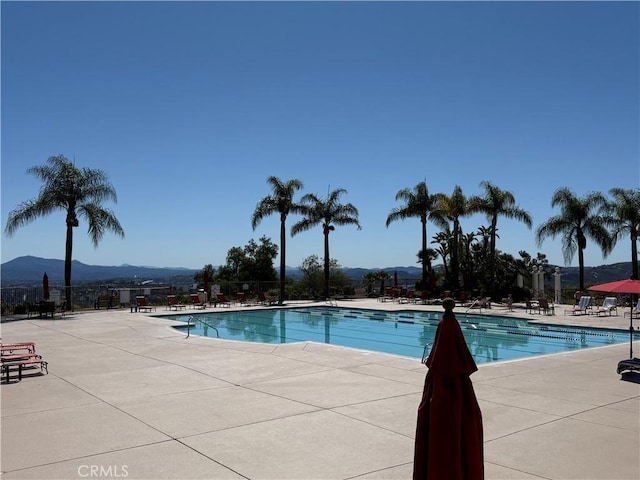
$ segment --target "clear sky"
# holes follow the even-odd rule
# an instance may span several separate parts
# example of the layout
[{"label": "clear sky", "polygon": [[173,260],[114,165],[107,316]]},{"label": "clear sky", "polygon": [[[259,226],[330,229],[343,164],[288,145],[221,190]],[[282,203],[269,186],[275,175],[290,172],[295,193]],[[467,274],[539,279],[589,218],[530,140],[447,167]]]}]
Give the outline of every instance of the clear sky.
[{"label": "clear sky", "polygon": [[[324,197],[329,189],[346,188],[342,201],[356,205],[363,230],[339,226],[330,236],[331,256],[343,266],[368,268],[415,265],[422,237],[418,218],[384,225],[399,190],[426,180],[430,193],[451,193],[458,184],[467,196],[481,194],[480,181],[487,180],[514,194],[518,205],[532,215],[535,227],[500,218],[497,248],[517,256],[519,250],[545,253],[551,263],[564,265],[559,238],[535,245],[535,228],[559,211],[549,205],[557,187],[568,187],[581,197],[591,191],[640,187],[639,2],[84,2],[2,2],[2,131],[1,200],[2,230],[10,211],[23,201],[37,196],[40,183],[26,168],[45,164],[49,156],[63,154],[80,166],[105,170],[119,195],[117,204],[109,203],[126,232],[125,240],[108,233],[94,250],[83,223],[75,230],[73,259],[89,264],[198,267],[224,264],[228,250],[264,235],[279,243],[279,216],[267,217],[254,232],[249,222],[258,200],[271,193],[266,177],[300,178],[305,190]],[[2,237],[2,263],[23,255],[64,259],[65,219],[61,212],[21,228],[12,238]],[[310,254],[323,255],[323,231],[318,227],[287,240],[287,265],[298,266]],[[585,253],[587,266],[630,261],[630,242],[627,236],[607,259],[590,242]],[[481,214],[462,220],[465,233],[489,223]],[[439,230],[429,223],[429,239]],[[291,215],[288,227],[300,219]]]}]

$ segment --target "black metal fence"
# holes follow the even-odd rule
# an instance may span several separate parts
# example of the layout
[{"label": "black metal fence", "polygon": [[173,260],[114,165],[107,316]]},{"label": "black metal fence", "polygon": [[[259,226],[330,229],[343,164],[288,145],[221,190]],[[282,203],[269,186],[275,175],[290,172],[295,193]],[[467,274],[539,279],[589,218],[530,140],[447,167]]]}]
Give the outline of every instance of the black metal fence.
[{"label": "black metal fence", "polygon": [[[158,306],[167,305],[167,294],[176,295],[178,302],[190,304],[190,293],[205,293],[204,285],[170,285],[149,283],[140,285],[122,284],[91,284],[72,286],[70,290],[71,294],[71,311],[107,308],[129,308],[130,304],[135,303],[135,297],[139,295],[145,296],[147,304]],[[40,302],[45,300],[43,285],[35,286],[16,286],[0,288],[2,316],[18,315],[36,311]],[[214,301],[217,293],[223,293],[228,299],[235,299],[240,291],[248,298],[256,297],[260,291],[272,298],[279,298],[279,281],[252,281],[250,282],[224,282],[212,283],[206,286],[207,301]],[[318,297],[318,292],[310,291],[298,282],[287,282],[285,292],[285,300],[313,299]],[[62,285],[51,284],[49,288],[49,301],[54,302],[57,308],[66,304],[66,288]],[[331,289],[331,296],[364,296],[364,289],[340,288],[335,287]]]}]

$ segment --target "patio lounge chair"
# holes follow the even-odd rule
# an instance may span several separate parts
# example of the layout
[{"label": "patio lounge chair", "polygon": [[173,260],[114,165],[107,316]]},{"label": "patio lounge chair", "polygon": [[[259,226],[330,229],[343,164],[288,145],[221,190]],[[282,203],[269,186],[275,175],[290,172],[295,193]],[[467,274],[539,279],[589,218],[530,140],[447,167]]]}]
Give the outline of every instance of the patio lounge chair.
[{"label": "patio lounge chair", "polygon": [[425,290],[422,290],[419,297],[421,304],[426,305],[428,302],[429,304],[429,291]]},{"label": "patio lounge chair", "polygon": [[250,305],[244,292],[239,292],[237,295],[238,299],[238,303],[242,306],[248,306]]},{"label": "patio lounge chair", "polygon": [[263,305],[268,306],[275,304],[277,302],[266,296],[264,292],[258,292],[257,296],[258,298],[258,302]]},{"label": "patio lounge chair", "polygon": [[12,354],[17,351],[25,350],[29,353],[35,353],[35,342],[16,342],[14,343],[4,343],[0,344],[0,354],[4,355],[7,354]]},{"label": "patio lounge chair", "polygon": [[601,306],[594,310],[594,313],[598,315],[607,313],[610,317],[612,315],[612,311],[615,311],[617,316],[617,301],[616,297],[605,297]]},{"label": "patio lounge chair", "polygon": [[218,293],[217,295],[216,293],[217,301],[217,305],[219,305],[223,307],[230,307],[231,303],[226,297],[223,293]]},{"label": "patio lounge chair", "polygon": [[200,299],[199,295],[197,293],[193,293],[189,295],[194,309],[203,309],[207,307],[206,303],[202,302]]},{"label": "patio lounge chair", "polygon": [[183,304],[178,302],[176,295],[167,295],[168,307],[169,310],[176,310],[186,309],[186,305]]},{"label": "patio lounge chair", "polygon": [[631,318],[640,318],[640,299],[638,299],[638,303],[637,304],[632,310],[628,312],[626,311],[624,312],[623,317],[626,317],[627,314],[631,315]]},{"label": "patio lounge chair", "polygon": [[22,380],[23,369],[33,366],[40,366],[41,372],[45,372],[48,373],[48,363],[42,359],[41,355],[38,355],[34,353],[26,353],[24,354],[15,354],[4,356],[3,355],[0,363],[1,369],[0,375],[4,372],[6,384],[10,382],[10,373],[11,367],[16,367],[18,370],[18,380]]},{"label": "patio lounge chair", "polygon": [[147,304],[146,299],[144,296],[136,296],[136,302],[137,310],[142,312],[143,311],[151,312],[156,310],[156,307],[151,305]]},{"label": "patio lounge chair", "polygon": [[538,310],[538,314],[540,310],[538,302],[529,300],[530,299],[525,299],[525,313],[529,313],[533,314],[534,310]]},{"label": "patio lounge chair", "polygon": [[588,314],[592,310],[593,304],[593,297],[589,296],[582,296],[578,304],[569,310],[565,310],[564,313],[565,315],[572,314],[574,315],[579,314]]}]

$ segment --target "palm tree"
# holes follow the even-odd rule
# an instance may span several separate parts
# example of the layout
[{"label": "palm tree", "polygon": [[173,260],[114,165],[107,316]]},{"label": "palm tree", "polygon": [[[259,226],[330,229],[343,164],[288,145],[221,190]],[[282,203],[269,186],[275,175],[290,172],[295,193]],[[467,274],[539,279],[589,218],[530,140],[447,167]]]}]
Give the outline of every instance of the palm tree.
[{"label": "palm tree", "polygon": [[606,200],[602,194],[597,192],[588,193],[584,198],[578,198],[569,188],[563,187],[554,192],[550,206],[554,207],[558,206],[562,209],[560,215],[552,217],[538,227],[536,234],[538,246],[548,237],[554,238],[558,235],[562,235],[562,247],[565,263],[569,266],[577,250],[579,265],[579,289],[584,291],[584,250],[587,245],[587,237],[591,238],[602,250],[604,258],[610,253],[613,247],[613,240],[604,225],[604,218],[594,213],[597,209],[605,206]]},{"label": "palm tree", "polygon": [[[476,235],[482,237],[481,247],[482,255],[483,257],[488,256],[489,247],[491,235],[492,233],[490,227],[480,226]],[[495,237],[500,238],[497,232]]]},{"label": "palm tree", "polygon": [[[428,249],[420,251],[417,256],[418,258],[418,262],[426,262],[427,266],[427,271],[431,273],[432,267],[432,262],[438,257],[438,253],[435,249],[431,248],[426,248]],[[426,288],[426,278],[424,288]]]},{"label": "palm tree", "polygon": [[274,176],[269,176],[267,181],[272,187],[272,195],[265,197],[259,201],[253,214],[251,220],[252,227],[254,231],[263,218],[274,213],[279,213],[280,217],[280,284],[279,303],[283,304],[285,295],[286,247],[286,221],[289,213],[299,213],[299,205],[294,202],[293,197],[296,191],[302,189],[303,185],[301,181],[297,179],[291,179],[285,182]]},{"label": "palm tree", "polygon": [[498,217],[501,216],[523,222],[528,228],[532,228],[532,220],[530,214],[516,205],[514,196],[511,192],[502,190],[488,181],[484,181],[480,184],[485,190],[484,196],[475,196],[469,199],[468,209],[469,213],[484,213],[490,222],[489,269],[490,277],[490,281],[489,285],[493,285],[493,294],[496,295],[495,286],[496,241],[497,233],[497,225]]},{"label": "palm tree", "polygon": [[65,309],[70,311],[72,306],[71,289],[71,275],[73,240],[73,228],[79,226],[78,216],[84,218],[88,224],[88,233],[95,249],[107,230],[110,231],[124,239],[124,230],[112,211],[103,207],[102,202],[109,200],[117,202],[116,192],[105,173],[100,169],[78,168],[63,155],[49,157],[46,165],[30,167],[26,172],[37,176],[43,183],[37,198],[24,202],[10,212],[5,229],[6,236],[12,236],[18,228],[31,222],[37,218],[46,216],[56,211],[62,210],[66,212],[66,233],[65,264],[64,268],[66,299]]},{"label": "palm tree", "polygon": [[632,279],[639,279],[638,272],[638,251],[637,244],[640,231],[640,189],[631,189],[613,188],[609,192],[613,198],[614,202],[608,202],[603,211],[605,212],[607,224],[613,227],[613,240],[614,245],[618,239],[628,233],[631,241]]},{"label": "palm tree", "polygon": [[[386,228],[392,222],[398,220],[403,220],[410,217],[416,217],[420,219],[422,226],[422,244],[421,252],[427,252],[427,221],[436,205],[436,199],[435,195],[430,195],[425,181],[417,184],[412,191],[407,188],[398,191],[395,197],[396,201],[401,200],[405,202],[404,206],[392,209],[386,220]],[[426,286],[428,270],[428,259],[426,255],[421,253],[422,273],[422,282]]]},{"label": "palm tree", "polygon": [[443,263],[444,273],[445,279],[448,279],[450,274],[448,265],[447,261],[450,256],[451,250],[452,236],[450,232],[447,224],[443,230],[432,237],[431,243],[440,245],[435,250],[438,255],[442,258]]},{"label": "palm tree", "polygon": [[380,289],[379,292],[381,296],[384,292],[384,285],[385,281],[392,277],[387,272],[383,270],[378,271],[370,272],[364,274],[362,279],[363,283],[367,286],[368,293],[371,293],[372,287],[376,285],[379,281],[380,285]]},{"label": "palm tree", "polygon": [[324,297],[329,298],[329,281],[330,267],[329,244],[329,233],[334,230],[335,226],[354,225],[361,229],[358,219],[358,211],[356,207],[350,203],[344,204],[339,203],[339,199],[342,194],[347,193],[345,189],[339,188],[328,193],[326,201],[323,201],[314,194],[307,194],[302,197],[300,204],[300,212],[305,218],[293,225],[291,232],[293,237],[299,233],[310,229],[318,224],[322,224],[324,239]]},{"label": "palm tree", "polygon": [[462,249],[461,248],[462,258],[461,264],[463,268],[463,287],[464,291],[469,291],[472,287],[474,283],[474,273],[473,269],[474,261],[472,257],[472,247],[476,239],[476,232],[470,232],[465,234],[461,235]]},{"label": "palm tree", "polygon": [[450,261],[452,288],[459,289],[459,245],[462,232],[460,224],[460,218],[468,215],[468,201],[462,191],[461,187],[456,185],[451,196],[441,193],[436,194],[437,203],[436,207],[433,211],[431,217],[435,223],[443,229],[449,226],[449,222],[451,222],[451,226],[452,244],[450,249],[451,263]]}]

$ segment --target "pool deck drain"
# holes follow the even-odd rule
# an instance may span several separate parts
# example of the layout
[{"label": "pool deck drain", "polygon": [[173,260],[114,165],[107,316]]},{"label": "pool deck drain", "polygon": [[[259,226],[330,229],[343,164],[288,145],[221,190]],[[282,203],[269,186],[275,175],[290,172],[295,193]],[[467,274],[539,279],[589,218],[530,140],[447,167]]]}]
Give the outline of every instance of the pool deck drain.
[{"label": "pool deck drain", "polygon": [[[186,336],[150,314],[130,313],[128,309],[77,313],[56,319],[25,319],[2,323],[2,342],[35,340],[37,350],[49,363],[49,375],[26,376],[22,381],[1,385],[1,478],[61,479],[102,478],[158,479],[411,479],[416,414],[426,371],[420,360],[309,342],[273,345]],[[617,374],[617,362],[628,357],[629,343],[504,362],[483,364],[471,378],[483,413],[486,479],[640,479],[640,376]],[[511,315],[545,323],[628,329],[629,316],[598,317],[594,316],[543,316],[496,308],[481,313]],[[415,307],[373,300],[339,301],[340,307],[391,310]],[[441,312],[440,307],[420,306],[416,308]],[[634,342],[634,352],[640,357],[640,342]]]}]

